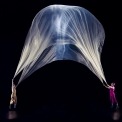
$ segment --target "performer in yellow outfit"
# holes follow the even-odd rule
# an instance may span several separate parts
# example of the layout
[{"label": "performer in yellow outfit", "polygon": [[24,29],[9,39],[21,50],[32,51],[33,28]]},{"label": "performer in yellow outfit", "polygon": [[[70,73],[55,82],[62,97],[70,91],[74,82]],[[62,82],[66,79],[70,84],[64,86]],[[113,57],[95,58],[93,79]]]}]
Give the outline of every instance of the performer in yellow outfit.
[{"label": "performer in yellow outfit", "polygon": [[15,107],[16,109],[17,101],[16,88],[15,84],[14,84],[12,80],[12,91],[10,103],[9,109],[10,108],[11,109],[13,105],[14,109]]}]

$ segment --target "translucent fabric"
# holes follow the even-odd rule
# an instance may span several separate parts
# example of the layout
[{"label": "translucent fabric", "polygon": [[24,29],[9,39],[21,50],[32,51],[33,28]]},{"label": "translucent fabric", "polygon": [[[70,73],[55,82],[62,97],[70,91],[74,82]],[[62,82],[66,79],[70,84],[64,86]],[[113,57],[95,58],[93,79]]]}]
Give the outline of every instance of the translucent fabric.
[{"label": "translucent fabric", "polygon": [[33,73],[37,70],[45,65],[58,60],[72,60],[83,64],[89,68],[100,80],[103,83],[107,84],[103,71],[100,59],[101,51],[102,51],[102,47],[104,43],[105,35],[104,30],[101,24],[96,18],[94,15],[93,15],[87,10],[81,7],[76,6],[58,5],[51,5],[47,7],[38,12],[33,21],[27,36],[21,56],[20,60],[13,79],[21,72],[21,76],[18,82],[18,84],[23,80],[30,76]]}]

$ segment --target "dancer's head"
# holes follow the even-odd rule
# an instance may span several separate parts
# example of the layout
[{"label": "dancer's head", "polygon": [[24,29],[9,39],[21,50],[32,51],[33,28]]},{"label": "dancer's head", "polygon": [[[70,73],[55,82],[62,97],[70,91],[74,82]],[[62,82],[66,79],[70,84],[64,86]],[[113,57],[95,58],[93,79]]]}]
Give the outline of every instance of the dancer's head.
[{"label": "dancer's head", "polygon": [[112,81],[111,86],[115,86],[115,83],[113,82]]}]

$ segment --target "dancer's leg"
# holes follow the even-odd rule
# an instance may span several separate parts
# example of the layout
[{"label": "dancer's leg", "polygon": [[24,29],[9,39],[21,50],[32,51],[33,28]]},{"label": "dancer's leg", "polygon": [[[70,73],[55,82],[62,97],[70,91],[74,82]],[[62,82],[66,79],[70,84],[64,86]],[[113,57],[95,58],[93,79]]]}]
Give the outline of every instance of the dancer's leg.
[{"label": "dancer's leg", "polygon": [[16,103],[14,103],[14,108],[16,108]]},{"label": "dancer's leg", "polygon": [[9,106],[9,109],[11,109],[11,103]]},{"label": "dancer's leg", "polygon": [[111,106],[113,109],[114,101],[113,96],[110,96]]},{"label": "dancer's leg", "polygon": [[117,100],[115,95],[114,94],[113,98],[115,105],[116,103],[116,108],[119,108]]}]

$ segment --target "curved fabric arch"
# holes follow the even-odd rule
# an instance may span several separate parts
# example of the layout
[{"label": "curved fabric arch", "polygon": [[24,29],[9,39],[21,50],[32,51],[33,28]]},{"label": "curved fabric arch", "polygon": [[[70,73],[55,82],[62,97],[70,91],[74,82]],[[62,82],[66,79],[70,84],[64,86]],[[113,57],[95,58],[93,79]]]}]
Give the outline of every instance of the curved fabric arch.
[{"label": "curved fabric arch", "polygon": [[[60,5],[51,5],[47,7],[38,12],[33,21],[27,36],[19,62],[13,79],[21,72],[22,72],[21,76],[19,80],[18,84],[22,81],[28,77],[37,70],[45,65],[54,61],[61,60],[73,60],[77,62],[81,63],[88,67],[100,80],[103,83],[107,84],[102,67],[100,59],[101,51],[102,53],[102,48],[104,43],[105,35],[103,27],[96,17],[87,10],[81,7],[76,6]],[[75,46],[77,48],[73,48],[72,49],[71,44]]]}]

